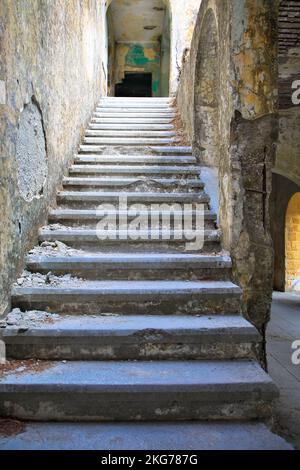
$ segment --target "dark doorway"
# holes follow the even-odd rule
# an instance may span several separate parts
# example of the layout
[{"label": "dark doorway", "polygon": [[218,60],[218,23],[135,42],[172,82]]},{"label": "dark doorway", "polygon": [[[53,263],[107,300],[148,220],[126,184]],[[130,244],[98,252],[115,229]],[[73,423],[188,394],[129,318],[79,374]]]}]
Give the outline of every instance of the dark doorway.
[{"label": "dark doorway", "polygon": [[115,89],[115,97],[152,97],[152,73],[134,73],[126,72],[125,77],[122,82],[123,83],[116,84]]}]

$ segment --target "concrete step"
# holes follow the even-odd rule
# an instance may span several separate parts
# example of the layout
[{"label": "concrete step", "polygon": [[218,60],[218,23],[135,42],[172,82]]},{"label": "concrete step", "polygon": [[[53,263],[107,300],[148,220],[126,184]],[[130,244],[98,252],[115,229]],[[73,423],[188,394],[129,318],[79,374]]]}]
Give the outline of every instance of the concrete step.
[{"label": "concrete step", "polygon": [[78,229],[70,227],[61,228],[57,230],[44,228],[40,230],[39,241],[59,241],[78,249],[95,252],[104,251],[108,252],[115,251],[135,251],[137,252],[154,251],[170,253],[178,252],[211,253],[216,253],[220,252],[220,230],[204,230],[204,240],[200,240],[200,236],[198,232],[199,243],[194,245],[196,234],[196,230],[189,233],[167,227],[163,229],[155,226],[151,230],[127,230],[128,225],[123,225],[113,230],[104,230],[102,231],[90,228],[86,229]]},{"label": "concrete step", "polygon": [[122,318],[113,316],[62,316],[56,315],[52,321],[35,323],[31,326],[32,321],[28,320],[28,330],[20,334],[17,326],[0,330],[0,338],[6,343],[6,354],[9,359],[72,360],[176,360],[214,360],[255,359],[257,350],[262,340],[256,329],[240,316],[187,317],[161,316],[123,316]]},{"label": "concrete step", "polygon": [[168,113],[176,114],[176,109],[173,107],[167,105],[146,103],[138,106],[134,104],[127,103],[121,104],[120,103],[115,105],[111,104],[97,106],[95,111],[98,112],[121,113],[137,113],[137,114],[141,113],[145,114],[149,113],[150,114],[159,112],[163,114]]},{"label": "concrete step", "polygon": [[[203,192],[199,193],[169,193],[135,192],[121,193],[122,196],[126,196],[128,203],[132,203],[151,204],[155,203],[186,204],[198,203],[201,204],[208,204],[210,200],[207,194]],[[93,192],[73,191],[75,192],[60,191],[57,195],[57,202],[65,204],[75,203],[80,204],[94,204],[98,205],[104,203],[118,203],[120,200],[120,192],[105,192],[97,191]]]},{"label": "concrete step", "polygon": [[72,190],[81,190],[85,191],[98,189],[100,188],[104,191],[113,191],[117,188],[121,190],[128,190],[132,189],[136,191],[149,190],[156,192],[190,192],[204,189],[204,183],[199,179],[158,178],[160,177],[153,178],[137,177],[125,177],[122,176],[118,177],[99,177],[101,178],[89,177],[84,178],[78,177],[65,177],[63,180],[63,187]]},{"label": "concrete step", "polygon": [[[108,125],[124,125],[128,124],[133,125],[156,125],[154,126],[161,125],[173,125],[174,116],[166,117],[137,117],[131,116],[127,117],[111,115],[109,116],[104,115],[101,117],[93,116],[91,120],[91,124]],[[99,113],[96,114],[99,116]]]},{"label": "concrete step", "polygon": [[126,164],[112,165],[86,164],[75,164],[70,167],[69,172],[71,175],[78,174],[106,174],[117,175],[115,174],[124,175],[180,175],[178,176],[187,175],[191,177],[199,176],[201,172],[201,166],[181,166],[177,165],[173,166],[153,165],[130,165]]},{"label": "concrete step", "polygon": [[134,123],[114,123],[116,124],[110,123],[91,123],[88,129],[89,131],[93,130],[100,131],[98,130],[115,131],[141,131],[143,130],[148,132],[153,131],[157,132],[170,131],[174,130],[174,124],[164,124]]},{"label": "concrete step", "polygon": [[[49,212],[49,220],[52,222],[57,222],[63,220],[70,222],[75,222],[84,225],[87,223],[97,223],[103,215],[99,210],[79,209],[54,209]],[[132,221],[137,216],[133,209],[128,211],[120,209],[118,212],[119,216],[127,217],[128,221]],[[153,218],[159,217],[163,219],[168,219],[169,213],[163,210],[157,210],[153,209],[150,214]],[[211,211],[207,210],[204,213],[205,221],[216,222],[217,218],[217,214]],[[178,211],[175,207],[173,214],[174,218],[178,220],[182,217],[182,211]],[[149,210],[142,210],[138,209],[138,214],[143,217],[149,216]],[[105,213],[107,215],[114,215],[116,211],[107,209]],[[196,213],[192,210],[185,212],[191,217],[195,217]]]},{"label": "concrete step", "polygon": [[173,107],[174,100],[170,99],[171,98],[166,99],[162,98],[131,98],[121,97],[119,98],[106,98],[99,101],[98,107],[108,107],[106,106],[115,107],[125,106],[142,108],[147,107]]},{"label": "concrete step", "polygon": [[169,138],[176,136],[176,132],[172,130],[173,131],[165,130],[150,130],[136,129],[124,130],[120,129],[116,130],[106,130],[86,129],[85,135],[87,138],[92,137],[96,137],[96,144],[99,137],[104,137],[121,138],[125,137],[136,138]]},{"label": "concrete step", "polygon": [[146,165],[150,164],[163,165],[196,165],[197,163],[195,157],[187,156],[169,156],[143,155],[86,155],[77,154],[74,159],[76,164],[112,164],[116,165],[121,164],[121,165],[128,164]]},{"label": "concrete step", "polygon": [[96,110],[117,110],[130,109],[138,112],[142,111],[144,112],[149,110],[150,112],[158,110],[164,112],[176,112],[177,110],[172,106],[168,103],[152,102],[146,102],[140,103],[134,102],[125,101],[116,103],[111,102],[103,103],[96,107]]},{"label": "concrete step", "polygon": [[24,369],[21,374],[13,371],[0,377],[0,416],[24,420],[45,421],[139,421],[148,420],[165,421],[172,420],[219,419],[228,420],[264,418],[270,417],[272,402],[278,396],[276,386],[259,365],[251,361],[158,361],[148,362],[94,361],[79,361],[63,363],[59,361],[45,364],[40,370],[34,372],[22,362]]},{"label": "concrete step", "polygon": [[165,137],[167,138],[159,137],[119,137],[85,137],[83,141],[85,145],[95,146],[100,145],[117,145],[115,146],[124,145],[138,146],[157,145],[170,145],[180,141],[179,139],[174,137],[173,138]]},{"label": "concrete step", "polygon": [[28,255],[26,263],[26,270],[33,272],[39,272],[43,274],[52,273],[59,276],[70,273],[76,277],[93,280],[104,279],[118,279],[131,280],[146,279],[150,280],[169,279],[198,279],[227,280],[230,278],[231,260],[229,256],[223,255],[204,255],[190,254],[144,253],[124,253],[94,253],[74,254],[71,256],[64,256],[57,253],[41,255]]},{"label": "concrete step", "polygon": [[156,111],[152,110],[152,112],[147,111],[147,112],[143,111],[137,112],[134,110],[126,109],[128,110],[121,110],[117,111],[113,110],[106,110],[102,109],[94,112],[92,116],[92,120],[95,119],[117,119],[120,123],[125,119],[131,119],[132,121],[136,121],[141,119],[143,120],[147,120],[151,119],[151,123],[153,119],[159,120],[159,122],[163,122],[163,120],[167,120],[168,122],[172,122],[176,117],[176,113],[172,112],[166,112]]},{"label": "concrete step", "polygon": [[192,155],[192,147],[188,146],[166,146],[162,147],[150,147],[149,151],[150,150],[152,150],[154,154],[169,155]]},{"label": "concrete step", "polygon": [[246,421],[241,423],[228,420],[228,422],[188,422],[166,423],[158,422],[136,423],[30,423],[24,423],[24,428],[20,434],[5,437],[0,435],[0,450],[82,450],[125,451],[132,450],[155,451],[160,450],[179,451],[188,449],[192,451],[210,450],[214,451],[221,450],[293,450],[292,446],[283,439],[269,430],[266,425],[258,422]]},{"label": "concrete step", "polygon": [[139,146],[137,147],[133,145],[131,147],[129,146],[121,147],[123,146],[118,145],[114,147],[103,145],[80,145],[80,153],[83,154],[119,154],[130,155],[136,153],[138,147],[139,154],[144,153],[145,155],[168,156],[179,155],[192,156],[192,148],[184,146],[150,146],[145,149]]},{"label": "concrete step", "polygon": [[12,304],[24,310],[45,310],[58,313],[73,314],[95,314],[112,313],[122,315],[184,315],[235,314],[240,311],[241,289],[229,281],[187,281],[183,280],[169,281],[118,281],[114,280],[102,281],[85,281],[74,278],[66,281],[62,278],[53,284],[49,284],[45,275],[45,285],[40,285],[34,281],[27,286],[14,287],[12,291]]}]

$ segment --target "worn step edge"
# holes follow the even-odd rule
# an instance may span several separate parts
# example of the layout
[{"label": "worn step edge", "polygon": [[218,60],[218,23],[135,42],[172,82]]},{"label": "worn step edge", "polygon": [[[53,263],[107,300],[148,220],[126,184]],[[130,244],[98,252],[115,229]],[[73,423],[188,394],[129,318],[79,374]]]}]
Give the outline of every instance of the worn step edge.
[{"label": "worn step edge", "polygon": [[112,155],[91,155],[85,156],[78,154],[80,155],[75,155],[74,159],[75,163],[94,163],[99,164],[103,163],[116,164],[129,164],[133,163],[140,164],[164,164],[168,165],[179,164],[188,164],[192,166],[195,166],[197,162],[195,157],[174,156],[170,157],[164,156],[161,157],[153,155]]},{"label": "worn step edge", "polygon": [[36,271],[52,271],[64,269],[72,269],[79,268],[83,270],[104,269],[108,267],[113,267],[124,270],[133,268],[146,270],[156,268],[162,270],[170,269],[179,270],[184,270],[194,268],[206,268],[229,269],[232,265],[230,256],[219,256],[180,254],[175,254],[145,253],[135,254],[115,253],[117,254],[79,255],[66,256],[36,255],[31,255],[27,256],[26,265],[28,269]]},{"label": "worn step edge", "polygon": [[[146,243],[150,241],[158,244],[161,243],[180,244],[186,242],[195,241],[196,235],[195,230],[191,230],[190,232],[179,230],[170,229],[170,230],[163,229],[153,230],[134,230],[120,229],[108,231],[108,230],[103,231],[103,237],[101,237],[100,230],[92,229],[77,229],[70,228],[66,229],[53,230],[49,229],[40,229],[39,234],[39,241],[54,241],[58,240],[73,243],[97,243],[105,244],[106,242],[111,243],[117,243],[121,241],[125,241],[129,243]],[[221,234],[219,230],[204,230],[204,242],[216,243],[220,243]],[[200,250],[200,245],[197,250]]]},{"label": "worn step edge", "polygon": [[[78,222],[83,221],[89,220],[94,221],[98,221],[100,217],[100,213],[96,210],[56,209],[49,212],[49,220],[56,220],[61,219],[68,220],[78,220]],[[206,210],[204,213],[205,220],[216,221],[217,217],[217,214],[211,211]],[[135,211],[125,211],[121,210],[117,213],[122,216],[127,216],[128,218],[135,217],[137,213],[132,213]],[[165,217],[169,216],[169,213],[164,211],[156,211],[155,210],[151,211],[151,216],[158,216]],[[148,211],[139,210],[139,216],[145,216],[150,215]],[[174,217],[178,217],[182,216],[182,211],[173,211]],[[194,217],[195,215],[195,211],[186,211],[185,214]],[[115,211],[106,210],[106,215],[111,215],[115,214]]]},{"label": "worn step edge", "polygon": [[82,281],[77,285],[72,285],[72,279],[67,285],[40,287],[13,287],[12,294],[15,300],[29,296],[38,298],[58,296],[73,299],[74,296],[79,296],[83,300],[92,301],[96,298],[100,298],[106,296],[121,296],[150,297],[154,295],[178,297],[191,295],[202,296],[207,296],[230,295],[240,297],[242,292],[238,286],[228,281],[114,281],[110,280],[106,281]]},{"label": "worn step edge", "polygon": [[262,342],[262,338],[254,327],[240,316],[212,316],[208,317],[164,316],[159,317],[146,315],[117,317],[113,316],[69,316],[56,314],[51,321],[30,325],[30,320],[25,330],[24,325],[9,327],[0,330],[0,338],[5,342],[7,357],[11,359],[72,360],[183,360],[195,359],[200,360],[237,359],[256,359],[258,350]]},{"label": "worn step edge", "polygon": [[103,130],[91,129],[87,129],[85,132],[86,141],[89,138],[93,138],[97,139],[98,137],[102,138],[103,137],[121,138],[125,137],[136,138],[149,138],[147,137],[154,138],[156,137],[161,138],[168,138],[176,136],[176,132],[171,130],[172,131],[164,130],[149,130],[135,129],[123,130],[119,128],[120,129],[110,130],[101,129]]},{"label": "worn step edge", "polygon": [[96,192],[88,191],[90,192],[76,191],[59,191],[57,194],[58,201],[68,201],[89,202],[96,201],[94,202],[103,201],[114,201],[116,202],[120,200],[120,196],[126,197],[128,201],[152,202],[171,202],[173,203],[188,202],[208,203],[210,200],[209,196],[204,192],[200,193],[162,193],[140,192],[125,192],[121,194],[118,192]]},{"label": "worn step edge", "polygon": [[85,165],[71,165],[69,170],[70,174],[76,173],[80,174],[81,173],[105,173],[114,174],[112,173],[121,174],[139,174],[143,175],[150,174],[169,174],[200,175],[201,171],[201,166],[158,166],[149,164],[144,166],[133,166],[124,164],[122,165],[99,165],[95,164]]},{"label": "worn step edge", "polygon": [[261,342],[262,338],[254,326],[242,317],[238,315],[210,316],[195,317],[185,316],[178,317],[169,315],[157,317],[148,315],[126,316],[119,317],[113,316],[90,316],[86,315],[80,316],[55,315],[53,320],[31,326],[29,321],[29,329],[20,333],[17,326],[0,330],[0,337],[5,340],[6,344],[21,343],[28,339],[32,339],[49,341],[54,338],[76,342],[76,338],[83,338],[87,336],[96,340],[110,342],[115,337],[119,337],[128,342],[141,341],[139,342],[172,343],[176,342],[180,339],[188,340],[192,343],[217,341],[222,342]]}]

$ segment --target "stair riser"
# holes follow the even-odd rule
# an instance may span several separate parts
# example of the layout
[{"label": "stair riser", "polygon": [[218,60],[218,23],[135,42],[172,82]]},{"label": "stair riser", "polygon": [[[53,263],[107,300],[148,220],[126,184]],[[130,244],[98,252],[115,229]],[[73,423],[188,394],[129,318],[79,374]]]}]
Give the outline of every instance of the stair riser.
[{"label": "stair riser", "polygon": [[104,183],[82,183],[74,184],[74,181],[64,182],[63,187],[65,191],[80,191],[84,192],[89,191],[95,192],[100,190],[103,192],[113,192],[117,190],[121,192],[132,191],[136,190],[140,191],[144,190],[147,191],[150,187],[151,192],[164,193],[176,193],[180,192],[184,193],[191,192],[198,192],[203,191],[204,187],[203,183],[199,182],[193,183],[193,179],[190,183],[184,185],[179,181],[172,180],[172,183],[165,182],[161,183],[156,182],[152,184],[146,183],[139,181],[125,184],[121,182],[111,183],[108,181]]},{"label": "stair riser", "polygon": [[260,393],[235,392],[229,391],[223,394],[210,392],[200,393],[191,388],[185,392],[172,390],[161,392],[145,393],[134,388],[129,392],[123,392],[106,393],[96,392],[79,384],[77,390],[61,387],[61,391],[50,390],[36,391],[18,391],[16,386],[16,393],[12,390],[8,393],[0,393],[0,416],[23,420],[42,421],[141,421],[152,420],[156,421],[209,420],[226,420],[259,419],[270,418],[272,411],[272,400],[261,399]]},{"label": "stair riser", "polygon": [[164,138],[160,137],[154,138],[139,138],[131,137],[133,138],[127,137],[128,138],[123,137],[117,138],[104,137],[102,138],[84,138],[84,144],[89,145],[93,148],[96,146],[106,145],[107,146],[116,146],[120,145],[127,146],[137,146],[137,147],[150,145],[153,146],[171,145],[179,142],[179,140],[175,138]]},{"label": "stair riser", "polygon": [[90,280],[143,280],[162,280],[169,279],[204,280],[208,279],[217,280],[230,280],[231,273],[229,268],[183,268],[179,269],[175,267],[170,268],[161,264],[155,268],[141,268],[137,265],[132,267],[121,265],[105,265],[105,262],[101,265],[95,265],[75,266],[77,265],[70,266],[66,263],[65,267],[54,263],[46,263],[42,264],[36,263],[27,263],[27,270],[34,272],[38,272],[46,274],[51,271],[53,274],[62,275],[70,273],[74,276]]},{"label": "stair riser", "polygon": [[[141,240],[137,241],[129,239],[130,240],[93,240],[89,241],[85,240],[79,240],[76,238],[57,236],[40,237],[40,241],[60,241],[76,249],[78,249],[93,253],[97,253],[101,252],[108,253],[115,253],[115,251],[133,253],[133,252],[140,253],[146,252],[169,253],[181,253],[186,251],[187,245],[185,242],[176,241],[146,240]],[[202,249],[196,251],[198,253],[215,253],[221,250],[220,241],[206,241]],[[187,251],[191,253],[196,252],[194,251]]]},{"label": "stair riser", "polygon": [[157,132],[170,131],[174,131],[174,124],[155,124],[139,123],[135,124],[131,123],[126,124],[118,123],[115,124],[111,123],[91,123],[89,126],[87,131],[90,133],[90,131],[112,131],[110,132],[118,131],[116,132],[123,131],[128,131],[132,132],[137,131],[143,131],[150,132],[152,131]]},{"label": "stair riser", "polygon": [[[182,157],[178,156],[170,157],[159,157],[151,156],[147,157],[139,156],[122,156],[105,156],[101,158],[101,156],[95,156],[97,157],[89,156],[81,156],[75,157],[75,165],[109,165],[107,166],[115,165],[122,165],[127,164],[131,166],[135,165],[139,168],[146,165],[159,165],[163,167],[168,166],[182,166],[186,165],[193,166],[198,162],[192,157]],[[200,167],[199,172],[200,174]]]},{"label": "stair riser", "polygon": [[117,145],[113,146],[101,145],[80,145],[80,151],[82,155],[96,154],[103,155],[124,155],[128,154],[133,155],[145,155],[168,156],[177,155],[188,156],[192,156],[192,152],[191,148],[187,147],[163,146],[151,146],[148,148],[133,145],[131,146],[127,146]]},{"label": "stair riser", "polygon": [[102,116],[104,117],[93,117],[91,120],[91,124],[117,125],[121,124],[122,125],[164,125],[173,126],[173,117],[169,117],[165,118],[161,117],[147,117],[143,118],[135,117],[119,117],[111,116],[113,117],[108,117]]},{"label": "stair riser", "polygon": [[6,338],[6,354],[9,359],[69,360],[176,360],[212,360],[257,359],[257,352],[260,346],[258,343],[247,342],[241,338],[239,343],[233,336],[223,343],[221,334],[210,339],[198,337],[188,337],[168,338],[164,341],[147,341],[139,340],[138,333],[132,337],[122,337],[108,336],[95,338],[95,335],[82,337],[64,337],[62,332],[59,337],[47,336],[41,336],[37,338],[30,338],[24,337],[17,341]]},{"label": "stair riser", "polygon": [[81,174],[96,175],[94,174],[123,175],[134,176],[138,175],[148,181],[151,175],[162,178],[169,175],[172,177],[176,175],[178,177],[199,177],[201,173],[201,168],[185,166],[182,167],[178,166],[173,167],[165,166],[147,165],[143,166],[139,165],[130,166],[123,163],[123,165],[109,166],[111,165],[97,165],[93,164],[83,165],[75,165],[70,168],[70,174]]},{"label": "stair riser", "polygon": [[[130,210],[130,205],[139,204],[145,206],[149,211],[156,208],[151,206],[168,204],[171,208],[175,204],[179,204],[183,206],[182,209],[189,209],[184,207],[184,204],[188,205],[197,204],[203,204],[204,210],[208,210],[209,199],[205,193],[182,193],[178,194],[174,193],[153,193],[155,194],[144,192],[124,192],[121,196],[127,196],[127,203]],[[90,195],[81,191],[77,191],[70,194],[69,192],[64,193],[62,192],[57,194],[57,200],[59,204],[68,205],[88,206],[92,209],[97,209],[99,205],[106,203],[109,204],[116,204],[116,210],[120,201],[120,193],[116,192],[113,194],[106,194],[105,192],[94,195],[89,190]],[[160,208],[155,209],[160,211]]]},{"label": "stair riser", "polygon": [[95,138],[95,139],[104,137],[119,138],[128,138],[126,137],[133,138],[172,138],[176,136],[176,132],[167,130],[148,130],[136,129],[126,130],[122,129],[116,130],[105,130],[87,129],[85,135],[87,139],[91,139]]},{"label": "stair riser", "polygon": [[[103,218],[100,216],[93,220],[83,219],[79,219],[75,220],[62,217],[49,217],[49,223],[59,223],[67,227],[71,227],[78,230],[83,228],[87,230],[96,230],[98,224]],[[205,219],[204,230],[215,230],[216,228],[215,221],[212,219]],[[122,225],[120,225],[118,219],[116,226],[117,230],[128,229],[128,225],[130,223],[134,220],[134,217],[128,217],[128,224]],[[169,225],[164,224],[165,228],[173,230],[174,228],[174,222],[172,219]],[[152,229],[156,228],[161,230],[162,226],[162,222],[161,224],[152,225]],[[192,227],[195,231],[196,227],[196,222],[197,221],[193,220]]]},{"label": "stair riser", "polygon": [[65,294],[59,293],[56,294],[56,289],[52,289],[54,294],[50,295],[49,290],[44,293],[35,294],[33,289],[31,294],[13,294],[12,299],[13,306],[17,306],[24,310],[46,310],[50,312],[76,315],[91,314],[97,315],[107,313],[133,315],[145,314],[154,315],[180,315],[184,314],[189,315],[208,315],[212,313],[217,314],[237,314],[240,310],[240,296],[235,294],[213,294],[207,295],[202,293],[198,295],[192,294],[188,295],[148,294],[99,294],[97,295],[69,293]]}]

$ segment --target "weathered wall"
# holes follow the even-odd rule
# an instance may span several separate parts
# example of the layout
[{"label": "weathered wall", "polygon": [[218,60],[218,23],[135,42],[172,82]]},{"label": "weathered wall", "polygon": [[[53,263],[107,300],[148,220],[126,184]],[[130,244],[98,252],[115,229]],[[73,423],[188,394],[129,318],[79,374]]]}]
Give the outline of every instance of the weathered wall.
[{"label": "weathered wall", "polygon": [[[182,68],[183,59],[190,47],[196,20],[200,5],[202,0],[174,0],[162,0],[162,4],[169,10],[171,21],[170,43],[171,47],[170,54],[170,72],[169,87],[162,86],[164,92],[169,89],[170,94],[173,96],[176,94]],[[146,2],[148,7],[151,0],[140,0],[139,4],[133,5],[133,11],[131,16],[127,17],[125,23],[127,30],[139,28],[138,8],[142,7],[143,2]],[[114,0],[101,0],[102,4],[108,8]],[[129,5],[132,1],[124,0],[124,4]],[[118,0],[118,8],[121,8],[122,1]],[[152,3],[156,5],[157,1]]]},{"label": "weathered wall", "polygon": [[214,14],[218,37],[219,60],[217,73],[219,85],[218,109],[219,119],[219,164],[220,223],[223,233],[223,246],[232,254],[234,278],[244,290],[243,305],[244,313],[264,334],[265,326],[269,318],[271,294],[272,290],[273,254],[269,222],[269,197],[271,189],[271,172],[275,157],[275,148],[277,124],[276,108],[277,102],[277,26],[278,2],[265,0],[203,0],[200,9],[192,43],[191,52],[185,63],[178,94],[178,102],[187,131],[191,140],[195,140],[195,135],[200,131],[195,120],[195,97],[193,93],[201,49],[205,44],[201,43],[200,38],[209,10]]},{"label": "weathered wall", "polygon": [[300,48],[294,49],[289,52],[287,56],[279,58],[279,139],[276,156],[276,162],[274,172],[288,178],[295,183],[300,185],[300,146],[296,143],[300,142],[300,105],[293,105],[292,98],[293,91],[292,86],[293,82],[300,79]]},{"label": "weathered wall", "polygon": [[0,41],[1,47],[0,70],[0,81],[2,90],[0,106],[0,173],[1,177],[0,196],[1,226],[0,253],[0,314],[6,306],[11,283],[22,266],[24,254],[36,239],[38,226],[44,222],[49,204],[53,203],[56,188],[77,146],[84,128],[101,92],[105,93],[105,80],[103,62],[103,26],[105,19],[105,11],[98,0],[0,0]]},{"label": "weathered wall", "polygon": [[271,204],[272,211],[271,216],[272,236],[274,244],[275,263],[274,280],[274,286],[276,290],[284,291],[287,287],[286,258],[285,245],[286,239],[285,235],[286,229],[285,218],[289,201],[295,193],[300,191],[300,149],[299,145],[300,139],[300,105],[293,103],[293,94],[296,90],[292,89],[294,82],[300,80],[300,49],[299,45],[300,29],[299,19],[300,15],[300,3],[292,0],[285,0],[280,2],[279,11],[278,51],[279,55],[279,135],[273,179],[273,190]]}]

